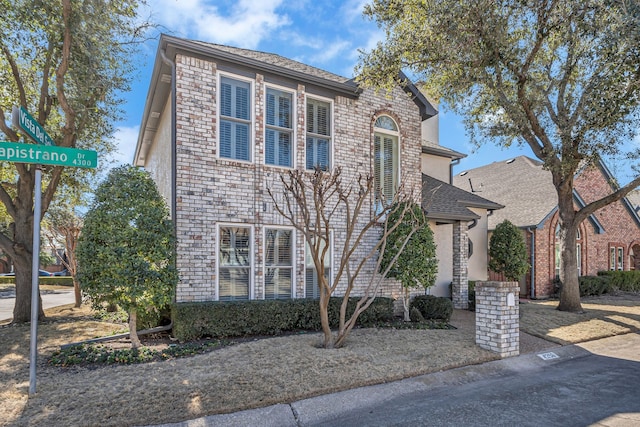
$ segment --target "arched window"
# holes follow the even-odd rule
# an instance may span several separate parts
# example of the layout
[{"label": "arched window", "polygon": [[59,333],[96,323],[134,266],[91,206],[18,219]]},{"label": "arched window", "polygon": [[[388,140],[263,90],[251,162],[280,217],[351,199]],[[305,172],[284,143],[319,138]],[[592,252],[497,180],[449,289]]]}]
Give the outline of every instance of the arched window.
[{"label": "arched window", "polygon": [[[560,251],[560,244],[559,240],[560,236],[560,226],[557,222],[555,230],[555,248],[554,255],[555,261],[555,277],[559,279],[560,273],[561,254]],[[578,227],[576,234],[576,255],[578,276],[581,276],[581,265],[582,261],[581,250],[581,233]]]},{"label": "arched window", "polygon": [[390,204],[393,200],[398,187],[399,173],[399,133],[397,124],[390,116],[380,116],[376,121],[374,125],[374,172],[376,191],[376,204],[380,207]]}]

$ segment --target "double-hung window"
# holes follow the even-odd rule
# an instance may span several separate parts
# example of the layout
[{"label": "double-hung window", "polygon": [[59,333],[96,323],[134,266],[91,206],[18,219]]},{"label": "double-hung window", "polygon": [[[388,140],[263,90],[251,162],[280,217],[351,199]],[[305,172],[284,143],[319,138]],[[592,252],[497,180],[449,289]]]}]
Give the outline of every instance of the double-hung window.
[{"label": "double-hung window", "polygon": [[394,199],[398,186],[399,174],[399,135],[398,128],[394,120],[387,116],[381,116],[376,121],[374,125],[374,172],[376,196],[376,202],[377,210],[392,203]]},{"label": "double-hung window", "polygon": [[225,158],[247,161],[251,161],[251,83],[222,76],[220,79],[219,132],[219,153],[220,157]]},{"label": "double-hung window", "polygon": [[265,229],[265,299],[284,299],[292,297],[293,279],[293,234],[291,230],[281,229]]},{"label": "double-hung window", "polygon": [[306,169],[311,170],[318,168],[321,170],[326,171],[330,169],[331,141],[331,103],[309,98],[308,97],[306,105],[307,109],[306,114]]},{"label": "double-hung window", "polygon": [[[308,242],[305,245],[305,298],[320,298],[320,285],[316,268]],[[326,245],[321,243],[319,249],[319,256],[322,256],[324,251],[323,265],[324,269],[324,276],[326,279],[328,284],[331,285],[331,245],[330,241],[325,253],[324,250]]]},{"label": "double-hung window", "polygon": [[245,300],[250,298],[251,270],[251,229],[248,227],[224,226],[220,226],[219,231],[219,239],[218,276],[219,300]]},{"label": "double-hung window", "polygon": [[292,122],[293,110],[293,100],[292,93],[270,88],[266,88],[266,119],[265,142],[265,164],[287,167],[292,167],[293,151],[293,126]]}]

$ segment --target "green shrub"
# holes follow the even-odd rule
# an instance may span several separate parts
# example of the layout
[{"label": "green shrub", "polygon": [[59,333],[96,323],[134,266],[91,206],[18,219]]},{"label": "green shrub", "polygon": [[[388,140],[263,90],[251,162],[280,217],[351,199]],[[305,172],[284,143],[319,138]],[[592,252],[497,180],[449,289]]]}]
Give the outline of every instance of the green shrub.
[{"label": "green shrub", "polygon": [[476,300],[475,285],[475,281],[468,281],[468,310],[471,311],[475,311]]},{"label": "green shrub", "polygon": [[598,276],[610,278],[610,285],[611,289],[629,292],[640,292],[640,270],[631,270],[629,271],[602,271],[598,272]]},{"label": "green shrub", "polygon": [[599,296],[605,293],[609,293],[611,290],[611,282],[610,277],[604,276],[580,276],[579,279],[580,296]]},{"label": "green shrub", "polygon": [[419,323],[420,322],[424,322],[424,318],[420,312],[416,307],[412,307],[410,310],[410,318],[411,322]]},{"label": "green shrub", "polygon": [[450,319],[453,312],[453,304],[450,299],[443,297],[438,297],[430,295],[421,295],[416,297],[411,301],[410,309],[414,307],[419,310],[425,320],[431,320],[436,319],[448,322]]},{"label": "green shrub", "polygon": [[[283,332],[300,330],[317,331],[321,329],[318,300],[314,299],[294,299],[290,300],[260,300],[227,302],[223,301],[192,303],[177,303],[172,306],[173,335],[180,340],[189,340],[204,337],[222,338],[227,337],[239,337],[257,335],[276,335]],[[380,322],[386,322],[393,318],[393,298],[376,298],[369,308],[358,317],[358,326],[372,326]],[[329,320],[331,327],[337,327],[340,307],[343,298],[331,298],[328,309]],[[351,315],[359,298],[353,297],[348,300],[347,317]]]}]

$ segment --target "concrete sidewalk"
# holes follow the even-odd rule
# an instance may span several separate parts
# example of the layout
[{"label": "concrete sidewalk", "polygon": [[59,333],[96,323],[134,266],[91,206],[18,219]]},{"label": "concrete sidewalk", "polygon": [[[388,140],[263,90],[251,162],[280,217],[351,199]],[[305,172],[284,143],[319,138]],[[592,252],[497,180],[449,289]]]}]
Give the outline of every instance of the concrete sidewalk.
[{"label": "concrete sidewalk", "polygon": [[[406,379],[390,383],[358,388],[302,400],[287,404],[278,404],[263,408],[200,418],[173,424],[164,424],[155,427],[258,426],[286,426],[341,425],[346,421],[348,425],[367,425],[366,417],[372,412],[372,408],[384,408],[391,401],[407,401],[418,396],[417,404],[408,403],[407,407],[418,406],[431,400],[436,401],[446,400],[455,406],[455,399],[466,399],[465,404],[475,407],[469,396],[476,396],[480,399],[488,384],[488,389],[505,392],[504,382],[517,386],[528,378],[534,378],[546,388],[559,387],[541,376],[546,375],[553,377],[555,370],[567,370],[566,362],[587,358],[613,358],[636,363],[640,362],[640,334],[628,334],[575,345],[557,347],[541,353],[530,353],[519,356]],[[545,408],[507,403],[497,402],[496,421],[506,414],[500,405],[507,404],[512,416],[527,421],[526,425],[536,425],[535,413]],[[640,425],[640,405],[637,412],[625,413],[615,413],[607,419],[607,425]],[[429,414],[429,425],[450,425],[446,412],[441,419]],[[576,425],[580,425],[581,410],[567,406],[566,410],[574,414]],[[398,414],[392,414],[392,418],[397,421],[402,420],[404,409],[397,408]],[[471,413],[467,425],[473,425],[477,420],[473,417],[481,413]],[[376,425],[385,425],[386,421],[378,419]],[[516,392],[512,399],[521,399]],[[483,414],[491,410],[485,407]],[[560,400],[553,404],[563,404]],[[358,413],[364,414],[358,419]],[[633,364],[632,371],[637,370]]]}]

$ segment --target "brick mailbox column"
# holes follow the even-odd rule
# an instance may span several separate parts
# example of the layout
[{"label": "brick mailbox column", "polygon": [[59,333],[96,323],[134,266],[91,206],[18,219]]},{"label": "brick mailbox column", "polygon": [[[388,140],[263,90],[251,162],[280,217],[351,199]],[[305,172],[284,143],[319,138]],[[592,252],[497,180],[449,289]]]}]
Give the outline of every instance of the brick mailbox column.
[{"label": "brick mailbox column", "polygon": [[476,282],[476,344],[483,348],[497,353],[503,358],[519,355],[519,284],[515,282],[504,282],[489,281],[485,282]]}]

